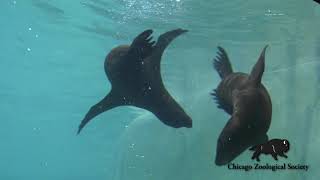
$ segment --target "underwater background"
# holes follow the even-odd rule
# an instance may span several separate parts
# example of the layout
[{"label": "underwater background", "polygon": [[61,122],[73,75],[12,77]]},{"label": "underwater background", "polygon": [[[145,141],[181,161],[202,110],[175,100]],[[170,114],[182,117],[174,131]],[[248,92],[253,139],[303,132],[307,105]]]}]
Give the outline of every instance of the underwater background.
[{"label": "underwater background", "polygon": [[[0,33],[0,122],[0,180],[38,179],[47,180],[197,180],[224,179],[275,179],[314,180],[319,178],[320,122],[320,6],[311,0],[271,0],[267,1],[247,0],[98,0],[66,1],[62,0],[1,0]],[[216,106],[209,94],[220,82],[220,78],[212,66],[212,60],[216,55],[218,45],[226,48],[235,71],[250,72],[265,44],[270,44],[266,54],[266,69],[262,81],[269,91],[273,105],[272,123],[268,132],[269,138],[287,138],[291,144],[288,159],[280,158],[277,163],[309,164],[309,170],[265,171],[242,171],[230,170],[225,166],[218,167],[214,163],[217,139],[229,116]],[[154,29],[155,39],[160,34],[179,27],[190,31],[174,40],[165,52],[162,61],[162,76],[167,89],[193,119],[193,129],[175,129],[161,123],[155,116],[144,110],[131,107],[120,107],[96,117],[83,131],[80,135],[76,135],[78,125],[90,107],[107,94],[110,89],[110,84],[105,75],[103,65],[106,54],[114,47],[120,44],[129,44],[135,36],[144,30]],[[241,164],[252,164],[251,151],[246,151],[233,162]],[[263,163],[275,163],[271,156],[262,156]]]}]

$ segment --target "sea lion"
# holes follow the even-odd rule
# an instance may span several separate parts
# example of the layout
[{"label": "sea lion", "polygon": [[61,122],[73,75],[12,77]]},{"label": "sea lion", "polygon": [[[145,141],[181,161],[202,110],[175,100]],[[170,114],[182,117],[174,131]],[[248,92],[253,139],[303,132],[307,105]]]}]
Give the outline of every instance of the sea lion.
[{"label": "sea lion", "polygon": [[271,154],[274,159],[277,160],[279,159],[277,157],[278,155],[285,158],[288,158],[288,156],[284,154],[288,152],[290,148],[290,144],[288,140],[284,139],[272,139],[265,143],[256,145],[250,148],[249,150],[254,151],[255,151],[252,157],[253,161],[255,159],[258,161],[260,161],[259,157],[261,153],[262,154],[267,154],[265,155]]},{"label": "sea lion", "polygon": [[185,127],[190,128],[192,127],[192,120],[185,112],[182,108],[173,98],[166,89],[161,78],[160,68],[161,58],[164,51],[171,41],[183,33],[187,32],[187,30],[177,29],[167,32],[159,36],[157,43],[150,37],[154,30],[148,29],[137,36],[133,41],[131,45],[121,45],[111,50],[111,51],[106,57],[104,65],[105,72],[110,82],[112,87],[109,93],[98,103],[90,108],[89,112],[85,116],[78,128],[78,135],[88,122],[98,115],[113,108],[126,105],[139,107],[147,110],[151,112],[165,124],[175,128]]},{"label": "sea lion", "polygon": [[267,132],[271,123],[272,109],[272,105],[270,97],[266,89],[261,81],[265,65],[265,52],[268,46],[265,46],[257,62],[254,66],[250,74],[238,72],[233,72],[232,67],[226,52],[222,47],[218,47],[219,51],[217,56],[213,62],[213,66],[217,71],[222,80],[216,89],[211,94],[214,98],[219,108],[223,109],[226,112],[231,115],[231,117],[223,129],[218,139],[216,153],[215,164],[219,166],[227,164],[231,162],[250,146],[264,142],[268,140]]}]

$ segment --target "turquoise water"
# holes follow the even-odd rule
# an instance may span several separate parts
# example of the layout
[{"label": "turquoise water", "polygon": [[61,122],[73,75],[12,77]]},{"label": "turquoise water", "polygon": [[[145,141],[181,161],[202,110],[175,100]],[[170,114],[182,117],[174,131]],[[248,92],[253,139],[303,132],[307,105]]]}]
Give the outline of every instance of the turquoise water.
[{"label": "turquoise water", "polygon": [[[54,180],[85,180],[89,179],[102,180],[189,180],[234,179],[317,179],[320,175],[318,167],[320,160],[318,153],[320,149],[319,129],[320,87],[320,20],[320,6],[312,1],[290,0],[277,1],[235,0],[231,1],[219,0],[87,0],[83,1],[43,0],[1,0],[0,33],[1,41],[0,66],[1,78],[0,99],[1,118],[0,135],[0,179],[7,180],[33,179]],[[272,138],[288,138],[292,144],[288,159],[281,158],[278,163],[287,163],[306,164],[310,166],[308,171],[290,170],[277,172],[267,171],[237,171],[215,165],[214,161],[217,137],[228,119],[227,114],[217,108],[209,93],[221,81],[211,65],[211,61],[216,54],[218,44],[227,50],[235,70],[248,72],[256,61],[262,48],[266,43],[270,45],[266,55],[266,69],[263,80],[271,96],[273,104],[272,122],[268,135]],[[89,108],[103,97],[110,90],[110,84],[105,75],[103,67],[105,55],[114,47],[120,44],[130,43],[135,36],[144,30],[150,28],[154,29],[156,38],[160,33],[177,28],[189,29],[188,33],[175,40],[165,52],[162,63],[162,76],[167,89],[193,119],[193,129],[174,129],[164,125],[153,115],[141,109],[130,107],[123,107],[104,113],[91,122],[78,137],[76,133],[78,125]],[[251,151],[246,151],[233,162],[241,164],[251,163]],[[270,156],[263,156],[264,162],[275,163]]]}]

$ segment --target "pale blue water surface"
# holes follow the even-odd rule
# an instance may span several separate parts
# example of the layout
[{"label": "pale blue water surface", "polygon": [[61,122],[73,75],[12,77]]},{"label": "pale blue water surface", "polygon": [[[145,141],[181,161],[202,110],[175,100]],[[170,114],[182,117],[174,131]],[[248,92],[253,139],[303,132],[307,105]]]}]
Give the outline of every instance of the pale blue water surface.
[{"label": "pale blue water surface", "polygon": [[[320,6],[310,0],[271,0],[267,1],[247,0],[87,0],[76,1],[55,0],[1,0],[0,33],[1,40],[0,47],[0,99],[0,180],[181,180],[266,179],[315,180],[319,178],[320,124]],[[280,158],[279,163],[287,163],[306,164],[310,166],[308,171],[232,171],[225,167],[218,167],[214,163],[217,136],[229,118],[227,114],[218,109],[208,93],[221,81],[211,65],[212,59],[216,54],[218,44],[226,48],[235,70],[249,72],[261,52],[262,46],[270,44],[266,57],[266,70],[262,80],[270,92],[273,104],[273,115],[268,137],[289,139],[292,146],[287,159]],[[156,38],[160,33],[177,28],[189,29],[188,33],[176,39],[165,52],[162,63],[162,75],[169,92],[175,97],[193,119],[193,129],[174,129],[164,125],[153,115],[141,109],[129,107],[116,108],[95,118],[78,137],[76,133],[78,125],[89,108],[103,97],[110,89],[110,84],[105,75],[103,67],[105,55],[114,47],[120,44],[129,43],[139,33],[148,28],[154,29]],[[246,151],[233,162],[241,164],[252,163],[250,151]],[[263,156],[264,162],[275,163],[271,156]]]}]

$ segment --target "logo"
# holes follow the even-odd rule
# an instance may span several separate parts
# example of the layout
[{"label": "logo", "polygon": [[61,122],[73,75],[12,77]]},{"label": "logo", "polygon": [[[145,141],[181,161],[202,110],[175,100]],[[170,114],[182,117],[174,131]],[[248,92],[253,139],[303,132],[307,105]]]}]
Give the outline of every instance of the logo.
[{"label": "logo", "polygon": [[259,156],[262,154],[270,155],[275,159],[273,160],[278,160],[278,157],[276,156],[282,156],[280,157],[288,158],[288,156],[284,153],[287,153],[288,152],[290,148],[290,144],[288,140],[284,139],[273,139],[269,141],[268,142],[251,147],[249,150],[254,151],[252,158],[254,160],[255,158],[258,162],[260,161]]},{"label": "logo", "polygon": [[266,155],[264,156],[270,155],[276,162],[278,161],[278,157],[282,157],[283,158],[288,159],[287,153],[289,152],[290,148],[290,144],[288,140],[286,139],[272,139],[264,143],[253,146],[248,150],[253,151],[253,155],[252,155],[251,159],[256,161],[258,163],[250,164],[243,164],[229,163],[228,165],[228,169],[231,170],[242,170],[246,171],[255,170],[269,170],[273,171],[282,170],[301,170],[308,171],[309,167],[309,165],[299,164],[288,163],[284,163],[278,164],[279,163],[272,164],[268,163],[260,164],[260,155]]}]

